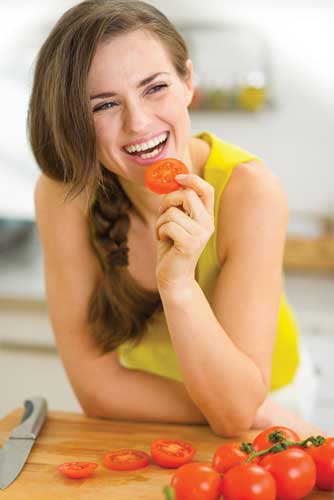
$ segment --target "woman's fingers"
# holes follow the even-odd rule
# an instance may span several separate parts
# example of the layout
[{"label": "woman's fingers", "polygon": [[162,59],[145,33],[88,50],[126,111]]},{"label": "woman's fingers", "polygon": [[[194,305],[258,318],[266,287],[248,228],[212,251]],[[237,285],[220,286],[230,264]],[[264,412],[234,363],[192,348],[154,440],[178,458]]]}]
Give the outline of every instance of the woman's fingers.
[{"label": "woman's fingers", "polygon": [[171,206],[156,220],[156,235],[159,240],[159,231],[162,226],[169,223],[169,222],[173,222],[177,224],[181,227],[190,235],[196,232],[197,224],[189,215],[181,210],[175,206]]},{"label": "woman's fingers", "polygon": [[181,174],[175,177],[178,183],[179,183],[186,188],[189,188],[195,191],[199,197],[209,214],[213,215],[214,207],[214,188],[207,182],[203,179],[197,175],[193,174],[183,175],[185,174]]}]

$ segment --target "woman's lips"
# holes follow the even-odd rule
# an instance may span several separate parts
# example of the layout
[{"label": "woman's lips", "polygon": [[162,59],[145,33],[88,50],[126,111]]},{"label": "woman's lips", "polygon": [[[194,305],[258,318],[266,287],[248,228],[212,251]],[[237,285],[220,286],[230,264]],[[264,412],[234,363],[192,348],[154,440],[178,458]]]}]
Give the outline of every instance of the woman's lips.
[{"label": "woman's lips", "polygon": [[[159,149],[162,145],[162,149],[161,152],[157,155],[153,157],[147,158],[142,158],[137,154],[132,154],[125,152],[125,153],[129,159],[130,158],[135,162],[140,165],[144,165],[145,166],[155,162],[163,158],[168,156],[167,151],[169,143],[170,134],[168,133],[167,139],[165,143],[160,144],[155,147],[155,149]],[[140,154],[145,154],[145,152],[141,152]]]}]

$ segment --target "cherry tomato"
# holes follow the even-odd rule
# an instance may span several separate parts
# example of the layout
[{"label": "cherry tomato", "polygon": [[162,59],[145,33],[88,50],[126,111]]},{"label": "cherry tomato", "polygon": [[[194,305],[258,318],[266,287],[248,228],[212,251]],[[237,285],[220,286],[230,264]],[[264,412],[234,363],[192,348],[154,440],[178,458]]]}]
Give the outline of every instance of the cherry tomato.
[{"label": "cherry tomato", "polygon": [[310,456],[303,450],[295,448],[290,448],[277,453],[271,453],[265,456],[261,462],[261,467],[270,472],[275,479],[277,488],[277,500],[297,500],[309,494],[315,485],[316,481],[316,467],[314,462]]},{"label": "cherry tomato", "polygon": [[276,485],[273,476],[259,465],[251,463],[243,463],[243,464],[233,467],[224,475],[222,482],[222,492],[224,500],[275,500],[276,496]]},{"label": "cherry tomato", "polygon": [[171,484],[175,493],[175,500],[219,500],[221,495],[221,482],[222,482],[220,474],[214,470],[207,464],[194,462],[193,462],[182,466],[172,475]]},{"label": "cherry tomato", "polygon": [[[249,456],[249,454],[245,452],[240,449],[240,443],[226,443],[218,448],[215,453],[212,462],[212,466],[217,472],[222,473],[226,473],[230,468],[240,464],[246,461]],[[259,457],[255,457],[251,463],[257,463]]]},{"label": "cherry tomato", "polygon": [[263,431],[254,439],[253,444],[255,451],[260,451],[268,448],[274,445],[275,443],[269,440],[269,436],[272,432],[276,431],[280,431],[288,440],[293,441],[300,441],[299,435],[292,430],[286,427],[282,426],[273,426]]},{"label": "cherry tomato", "polygon": [[327,490],[329,491],[334,490],[334,438],[332,437],[326,439],[324,443],[320,447],[311,446],[306,449],[307,453],[310,455],[315,463],[317,471],[316,484],[317,487],[322,490]]},{"label": "cherry tomato", "polygon": [[85,478],[91,475],[95,470],[98,466],[98,464],[91,462],[84,462],[80,461],[78,462],[69,462],[61,464],[57,467],[60,472],[64,475],[69,478],[76,479]]},{"label": "cherry tomato", "polygon": [[107,453],[104,457],[103,462],[106,467],[113,470],[118,471],[129,471],[139,469],[147,466],[150,462],[149,455],[143,451],[131,449],[120,449]]},{"label": "cherry tomato", "polygon": [[177,190],[181,187],[174,178],[177,174],[188,174],[189,172],[187,167],[180,161],[174,158],[165,158],[152,164],[147,168],[145,176],[145,185],[152,191],[159,194],[165,194]]},{"label": "cherry tomato", "polygon": [[163,467],[170,468],[176,468],[182,465],[191,461],[196,452],[195,448],[189,443],[185,441],[180,440],[166,439],[160,439],[152,442],[151,447],[151,453],[152,457],[157,464]]}]

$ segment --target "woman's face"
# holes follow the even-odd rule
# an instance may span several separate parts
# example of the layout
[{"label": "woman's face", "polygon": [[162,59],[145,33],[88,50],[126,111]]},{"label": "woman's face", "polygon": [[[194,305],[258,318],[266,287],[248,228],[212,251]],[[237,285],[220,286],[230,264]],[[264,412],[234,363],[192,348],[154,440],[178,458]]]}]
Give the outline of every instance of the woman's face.
[{"label": "woman's face", "polygon": [[[188,158],[188,144],[190,137],[190,122],[187,108],[191,101],[193,90],[191,77],[186,81],[180,79],[164,47],[158,38],[146,31],[138,30],[118,37],[100,45],[93,59],[88,78],[88,87],[100,161],[109,169],[127,180],[143,185],[146,167],[159,158],[174,157],[184,161]],[[191,61],[187,61],[188,69],[192,75]]]}]

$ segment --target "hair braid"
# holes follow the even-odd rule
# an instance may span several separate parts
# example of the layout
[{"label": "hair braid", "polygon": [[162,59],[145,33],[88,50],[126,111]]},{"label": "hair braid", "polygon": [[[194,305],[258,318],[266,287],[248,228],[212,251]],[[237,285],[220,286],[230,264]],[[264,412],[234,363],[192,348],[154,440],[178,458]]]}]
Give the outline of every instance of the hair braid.
[{"label": "hair braid", "polygon": [[132,205],[121,186],[116,175],[104,169],[103,178],[103,185],[98,187],[96,196],[90,211],[90,223],[92,244],[99,259],[103,270],[103,276],[92,295],[89,310],[89,320],[91,324],[94,340],[104,353],[113,350],[125,341],[132,339],[140,340],[144,334],[147,321],[155,312],[163,309],[159,293],[146,290],[142,287],[130,276],[127,268],[128,264],[128,257],[127,236],[129,225],[129,217],[128,212]]}]

